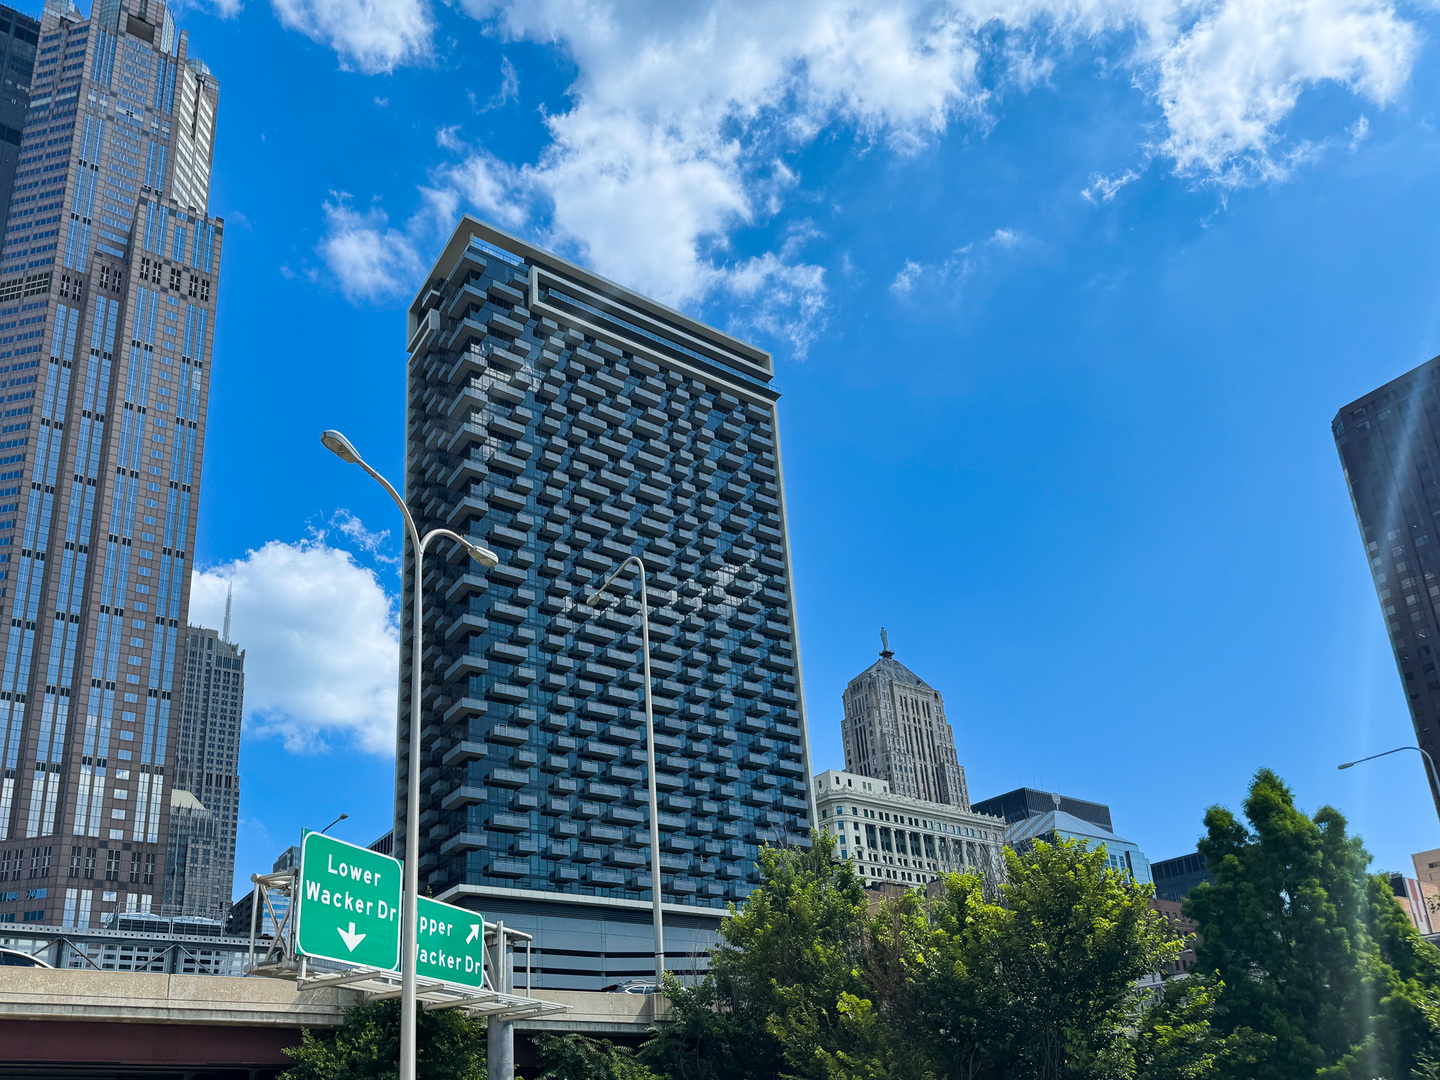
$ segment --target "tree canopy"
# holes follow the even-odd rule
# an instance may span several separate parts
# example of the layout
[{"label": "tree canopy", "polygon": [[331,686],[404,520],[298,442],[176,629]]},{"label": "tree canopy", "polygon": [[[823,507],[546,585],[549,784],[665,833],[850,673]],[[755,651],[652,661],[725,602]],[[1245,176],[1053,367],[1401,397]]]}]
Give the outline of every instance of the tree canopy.
[{"label": "tree canopy", "polygon": [[1259,1080],[1289,1080],[1296,1077],[1440,1077],[1437,1007],[1440,1003],[1440,952],[1422,939],[1398,906],[1385,879],[1367,874],[1369,859],[1359,838],[1349,835],[1344,817],[1328,805],[1309,817],[1295,806],[1291,791],[1272,771],[1262,769],[1255,777],[1243,806],[1244,824],[1222,806],[1208,810],[1200,850],[1216,882],[1199,886],[1186,901],[1185,911],[1198,922],[1197,969],[1223,981],[1225,990],[1218,1004],[1221,1023],[1229,1032],[1261,1032],[1269,1038],[1254,1064],[1230,1069],[1228,1075]]},{"label": "tree canopy", "polygon": [[822,833],[808,850],[767,850],[762,857],[762,884],[743,909],[727,920],[709,977],[698,987],[667,986],[678,1018],[641,1052],[647,1063],[675,1079],[876,1080],[924,1077],[987,1080],[1125,1075],[1136,1049],[1125,1030],[1138,1002],[1133,985],[1177,956],[1182,943],[1149,904],[1149,889],[1110,867],[1103,852],[1065,841],[1007,855],[1008,880],[990,902],[980,875],[949,875],[935,898],[914,892],[873,906],[849,863],[833,859],[830,838]]},{"label": "tree canopy", "polygon": [[[354,1006],[348,1011],[340,1028],[318,1034],[306,1029],[299,1046],[285,1050],[295,1063],[282,1074],[283,1080],[398,1080],[400,1029],[400,1002],[393,999]],[[417,1073],[420,1080],[486,1080],[485,1023],[455,1010],[421,1011],[418,1017],[417,1040]]]},{"label": "tree canopy", "polygon": [[[848,861],[835,859],[830,835],[817,832],[808,848],[761,850],[759,887],[725,919],[707,977],[691,986],[666,978],[672,1016],[638,1052],[574,1035],[535,1038],[548,1080],[1440,1080],[1440,951],[1420,937],[1338,812],[1328,806],[1307,817],[1278,776],[1262,769],[1252,783],[1240,817],[1219,806],[1208,810],[1200,849],[1216,881],[1193,892],[1184,908],[1198,923],[1197,963],[1188,976],[1157,982],[1184,945],[1169,921],[1152,909],[1152,888],[1109,866],[1105,851],[1064,840],[1005,855],[1006,880],[997,888],[977,875],[948,874],[936,889],[881,899],[867,891]],[[393,1078],[398,1047],[398,1004],[392,1001],[352,1010],[341,1029],[324,1035],[306,1033],[286,1080]],[[420,1076],[457,1080],[484,1077],[483,1023],[442,1011],[422,1014]]]}]

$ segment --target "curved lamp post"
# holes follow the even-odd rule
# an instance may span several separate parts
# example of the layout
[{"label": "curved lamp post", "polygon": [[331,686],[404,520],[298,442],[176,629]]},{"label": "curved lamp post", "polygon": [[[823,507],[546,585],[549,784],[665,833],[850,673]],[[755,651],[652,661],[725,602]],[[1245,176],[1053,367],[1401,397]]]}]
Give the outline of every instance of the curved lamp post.
[{"label": "curved lamp post", "polygon": [[1437,774],[1435,762],[1429,752],[1415,745],[1406,745],[1337,765],[1337,769],[1346,770],[1357,764],[1377,758],[1408,750],[1412,750],[1421,754],[1425,761],[1429,775],[1436,791],[1440,791],[1440,778]]},{"label": "curved lamp post", "polygon": [[326,430],[321,437],[323,445],[346,463],[358,465],[384,488],[400,510],[414,554],[412,652],[412,703],[406,748],[408,755],[408,786],[406,804],[405,858],[403,863],[402,984],[400,1080],[416,1080],[416,991],[418,880],[421,685],[422,633],[423,555],[430,542],[440,536],[457,541],[472,559],[486,567],[498,566],[498,556],[448,529],[433,529],[421,537],[406,504],[394,487],[364,460],[349,441],[338,431]]},{"label": "curved lamp post", "polygon": [[658,812],[648,617],[648,597],[645,568],[640,558],[632,555],[621,562],[586,601],[586,606],[593,607],[614,579],[632,562],[637,571],[640,588],[647,759],[652,891],[652,905],[656,962],[656,992],[661,989],[665,967],[662,918],[658,823]]}]

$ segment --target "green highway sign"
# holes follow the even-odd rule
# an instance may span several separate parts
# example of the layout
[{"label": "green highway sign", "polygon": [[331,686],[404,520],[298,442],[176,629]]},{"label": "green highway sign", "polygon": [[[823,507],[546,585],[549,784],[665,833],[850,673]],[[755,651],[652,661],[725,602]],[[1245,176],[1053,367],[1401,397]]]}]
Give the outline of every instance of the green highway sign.
[{"label": "green highway sign", "polygon": [[485,924],[482,916],[466,909],[424,897],[418,897],[418,951],[417,974],[476,988],[483,986]]},{"label": "green highway sign", "polygon": [[302,840],[301,869],[296,898],[296,949],[304,955],[392,971],[400,969],[401,864],[397,859],[311,831]]}]

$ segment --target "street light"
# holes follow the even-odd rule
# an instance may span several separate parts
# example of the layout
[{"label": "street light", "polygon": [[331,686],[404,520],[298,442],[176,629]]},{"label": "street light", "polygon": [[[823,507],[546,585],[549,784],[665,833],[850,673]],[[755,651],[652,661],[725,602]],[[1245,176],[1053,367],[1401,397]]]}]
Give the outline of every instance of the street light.
[{"label": "street light", "polygon": [[1440,779],[1437,775],[1435,763],[1429,752],[1415,745],[1406,745],[1338,765],[1336,769],[1345,770],[1357,764],[1377,758],[1408,750],[1412,750],[1421,754],[1425,760],[1430,779],[1436,791],[1440,793]]},{"label": "street light", "polygon": [[448,529],[435,528],[421,538],[409,509],[395,488],[363,459],[351,443],[339,431],[327,430],[320,436],[323,445],[346,463],[358,465],[384,488],[400,510],[414,554],[412,653],[412,705],[406,749],[408,754],[408,786],[406,804],[405,860],[403,866],[402,1008],[399,1080],[416,1080],[416,984],[418,904],[420,736],[422,633],[423,555],[431,540],[441,536],[457,541],[472,559],[486,568],[498,565],[498,556]]},{"label": "street light", "polygon": [[328,833],[328,830],[349,817],[348,813],[341,813],[338,817],[323,829],[320,832],[321,835]]},{"label": "street light", "polygon": [[633,562],[637,570],[640,587],[647,759],[653,920],[656,961],[656,991],[661,990],[665,968],[661,900],[656,772],[648,618],[648,597],[644,564],[639,557],[632,555],[621,562],[585,603],[591,608],[619,573]]}]

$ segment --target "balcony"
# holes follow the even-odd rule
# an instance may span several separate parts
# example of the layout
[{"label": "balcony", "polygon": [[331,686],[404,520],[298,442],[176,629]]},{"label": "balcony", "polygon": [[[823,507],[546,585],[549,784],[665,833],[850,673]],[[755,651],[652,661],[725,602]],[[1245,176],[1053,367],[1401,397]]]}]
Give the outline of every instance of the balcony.
[{"label": "balcony", "polygon": [[488,753],[488,748],[478,741],[464,740],[451,747],[445,754],[442,760],[446,767],[484,759]]},{"label": "balcony", "polygon": [[491,859],[486,868],[486,873],[493,877],[516,878],[524,877],[530,875],[530,866],[528,860],[504,858]]},{"label": "balcony", "polygon": [[482,787],[466,784],[450,792],[442,802],[442,808],[447,811],[470,806],[485,802],[488,797],[488,792]]},{"label": "balcony", "polygon": [[529,815],[502,811],[493,814],[487,824],[490,830],[510,832],[524,832],[530,829]]},{"label": "balcony", "polygon": [[[449,724],[468,720],[484,715],[488,709],[485,701],[467,696],[460,699],[447,708],[443,716],[444,723]],[[452,673],[459,665],[458,661],[446,675],[447,682]]]}]

